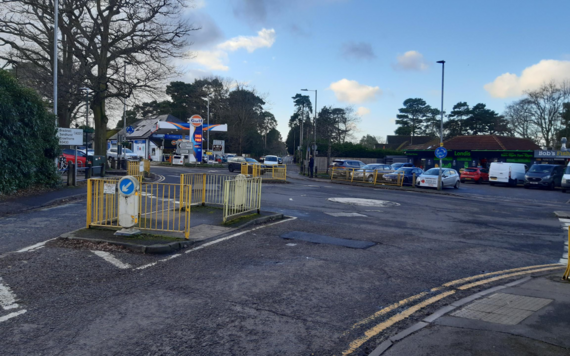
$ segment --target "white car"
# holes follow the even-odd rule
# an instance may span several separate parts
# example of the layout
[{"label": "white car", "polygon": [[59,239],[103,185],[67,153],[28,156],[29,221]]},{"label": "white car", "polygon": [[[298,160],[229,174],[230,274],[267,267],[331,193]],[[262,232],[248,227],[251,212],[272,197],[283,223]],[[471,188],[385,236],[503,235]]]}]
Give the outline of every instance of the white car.
[{"label": "white car", "polygon": [[[121,156],[124,158],[126,157],[127,160],[138,160],[138,155],[131,150],[127,148],[123,148]],[[117,158],[117,146],[113,146],[107,150],[107,159],[110,160],[116,160]]]},{"label": "white car", "polygon": [[263,160],[264,165],[269,166],[274,165],[278,165],[279,158],[277,156],[271,155],[267,155],[266,157],[265,155],[264,162]]},{"label": "white car", "polygon": [[[416,180],[416,187],[426,187],[437,188],[438,180],[440,169],[438,168],[432,168],[427,171],[421,174]],[[448,168],[442,168],[442,189],[446,187],[452,187],[458,189],[460,185],[460,176],[456,170]]]}]

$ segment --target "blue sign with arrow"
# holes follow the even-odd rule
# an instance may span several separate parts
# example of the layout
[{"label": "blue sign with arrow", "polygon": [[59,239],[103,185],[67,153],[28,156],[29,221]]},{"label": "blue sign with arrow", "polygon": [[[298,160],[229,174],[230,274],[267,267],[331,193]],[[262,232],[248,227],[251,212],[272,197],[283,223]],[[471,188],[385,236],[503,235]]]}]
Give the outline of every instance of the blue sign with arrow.
[{"label": "blue sign with arrow", "polygon": [[126,131],[129,135],[130,134],[134,133],[134,128],[132,126],[128,126],[126,129]]},{"label": "blue sign with arrow", "polygon": [[128,176],[123,178],[119,181],[119,192],[124,196],[129,196],[135,193],[138,183],[133,177]]},{"label": "blue sign with arrow", "polygon": [[442,159],[446,157],[447,155],[447,149],[446,149],[443,147],[439,147],[435,149],[435,156],[440,159]]}]

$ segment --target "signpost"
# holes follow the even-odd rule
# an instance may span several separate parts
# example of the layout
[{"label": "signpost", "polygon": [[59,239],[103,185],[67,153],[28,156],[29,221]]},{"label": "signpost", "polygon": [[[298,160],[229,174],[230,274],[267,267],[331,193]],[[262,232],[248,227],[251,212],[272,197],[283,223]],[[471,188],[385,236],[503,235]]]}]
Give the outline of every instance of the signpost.
[{"label": "signpost", "polygon": [[132,126],[128,126],[126,129],[127,134],[131,135],[132,134],[134,133],[134,128]]},{"label": "signpost", "polygon": [[441,146],[435,149],[435,156],[440,159],[439,169],[438,184],[438,190],[440,190],[442,186],[441,181],[442,183],[442,161],[447,155],[447,149],[446,149],[442,146]]},{"label": "signpost", "polygon": [[190,135],[190,139],[194,145],[195,158],[197,163],[202,163],[203,141],[203,118],[199,115],[192,115],[189,120],[191,126]]},{"label": "signpost", "polygon": [[[74,174],[73,182],[76,182],[77,172],[77,145],[83,145],[83,129],[75,129],[58,127],[57,137],[59,138],[59,146],[75,146]],[[85,150],[88,152],[88,149]],[[76,185],[76,183],[73,184]]]}]

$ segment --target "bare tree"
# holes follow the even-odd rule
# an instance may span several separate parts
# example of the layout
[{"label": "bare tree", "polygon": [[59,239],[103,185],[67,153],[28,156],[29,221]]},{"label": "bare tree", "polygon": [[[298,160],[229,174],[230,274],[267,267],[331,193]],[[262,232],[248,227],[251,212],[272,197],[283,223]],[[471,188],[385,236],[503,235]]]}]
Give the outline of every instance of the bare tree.
[{"label": "bare tree", "polygon": [[532,115],[534,123],[538,128],[542,139],[546,147],[553,147],[556,132],[560,129],[560,119],[563,109],[563,103],[570,98],[570,85],[567,83],[558,84],[551,82],[541,86],[536,90],[526,92],[529,109]]},{"label": "bare tree", "polygon": [[506,106],[503,115],[508,122],[512,133],[516,136],[533,140],[538,143],[540,134],[538,126],[535,124],[532,109],[532,104],[528,98],[526,98],[514,102]]}]

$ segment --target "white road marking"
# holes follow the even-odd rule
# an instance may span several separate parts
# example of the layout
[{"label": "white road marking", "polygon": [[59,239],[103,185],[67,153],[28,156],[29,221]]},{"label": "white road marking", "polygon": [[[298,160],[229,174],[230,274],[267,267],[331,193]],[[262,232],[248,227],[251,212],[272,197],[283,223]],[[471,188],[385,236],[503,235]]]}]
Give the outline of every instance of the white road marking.
[{"label": "white road marking", "polygon": [[350,198],[330,198],[327,200],[334,202],[352,205],[371,207],[391,207],[400,206],[399,203],[389,201],[372,199]]},{"label": "white road marking", "polygon": [[[565,238],[565,244],[563,253],[562,257],[559,261],[560,264],[564,265],[568,265],[570,255],[568,243],[569,243],[568,239]],[[562,224],[562,229],[564,230],[568,230],[570,223],[570,219],[560,218],[559,219],[559,220]]]},{"label": "white road marking", "polygon": [[367,217],[367,216],[362,214],[356,213],[350,213],[340,212],[338,213],[325,213],[325,214],[336,217]]},{"label": "white road marking", "polygon": [[50,239],[43,242],[38,243],[24,248],[17,251],[15,252],[19,253],[28,252],[32,252],[37,250],[43,248],[46,243],[55,239]]},{"label": "white road marking", "polygon": [[167,261],[175,258],[181,256],[181,254],[176,254],[167,258],[145,265],[135,268],[136,270],[140,270],[148,268],[156,265],[160,262],[165,262]]},{"label": "white road marking", "polygon": [[16,297],[15,295],[8,286],[3,284],[3,280],[0,276],[0,306],[5,310],[15,309],[19,307],[17,303],[16,302]]},{"label": "white road marking", "polygon": [[298,245],[294,243],[287,243],[286,246],[288,246],[292,247]]},{"label": "white road marking", "polygon": [[9,314],[2,317],[0,317],[0,323],[8,320],[15,317],[25,313],[28,311],[26,310],[22,310],[12,313]]},{"label": "white road marking", "polygon": [[102,258],[108,262],[121,269],[127,269],[132,267],[130,265],[119,260],[109,253],[104,251],[99,251],[91,250],[91,252],[97,255]]}]

